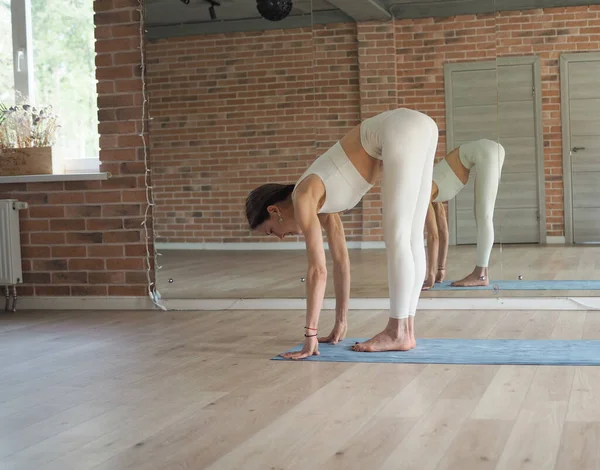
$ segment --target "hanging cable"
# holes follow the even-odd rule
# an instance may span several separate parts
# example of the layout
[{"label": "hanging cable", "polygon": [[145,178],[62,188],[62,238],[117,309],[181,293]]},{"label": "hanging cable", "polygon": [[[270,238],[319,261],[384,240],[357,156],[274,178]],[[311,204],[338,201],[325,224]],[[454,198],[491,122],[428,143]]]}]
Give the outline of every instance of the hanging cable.
[{"label": "hanging cable", "polygon": [[144,0],[138,0],[140,17],[139,22],[140,48],[140,61],[142,88],[142,106],[141,129],[140,136],[142,140],[145,173],[144,177],[146,200],[146,206],[144,214],[144,219],[141,224],[144,228],[144,232],[146,255],[146,274],[148,285],[148,294],[154,305],[162,310],[168,310],[162,303],[160,295],[156,286],[155,282],[152,278],[152,260],[154,261],[154,265],[158,270],[157,254],[155,248],[153,257],[150,252],[150,236],[148,228],[148,222],[150,219],[150,212],[155,205],[153,197],[153,188],[150,182],[151,171],[148,164],[148,156],[146,138],[146,107],[148,100],[146,93],[146,82],[145,77],[146,71],[144,41],[145,27]]}]

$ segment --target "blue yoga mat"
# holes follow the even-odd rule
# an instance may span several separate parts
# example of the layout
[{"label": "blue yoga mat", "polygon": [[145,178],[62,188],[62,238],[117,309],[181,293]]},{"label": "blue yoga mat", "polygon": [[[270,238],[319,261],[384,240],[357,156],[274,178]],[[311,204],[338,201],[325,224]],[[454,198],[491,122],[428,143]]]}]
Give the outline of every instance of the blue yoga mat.
[{"label": "blue yoga mat", "polygon": [[455,287],[451,286],[452,281],[444,281],[434,286],[430,291],[443,290],[495,290],[495,286],[501,290],[600,290],[600,280],[505,280],[493,281],[491,280],[488,286],[462,287]]},{"label": "blue yoga mat", "polygon": [[[353,351],[349,348],[356,342],[364,342],[367,338],[346,339],[336,345],[323,343],[319,345],[320,356],[313,356],[302,360],[309,361],[338,362],[399,363],[445,364],[549,365],[600,365],[600,340],[522,340],[500,339],[431,339],[427,338],[417,339],[417,348],[404,352],[397,351],[366,353]],[[289,351],[300,351],[301,345]],[[287,360],[277,355],[274,360]]]}]

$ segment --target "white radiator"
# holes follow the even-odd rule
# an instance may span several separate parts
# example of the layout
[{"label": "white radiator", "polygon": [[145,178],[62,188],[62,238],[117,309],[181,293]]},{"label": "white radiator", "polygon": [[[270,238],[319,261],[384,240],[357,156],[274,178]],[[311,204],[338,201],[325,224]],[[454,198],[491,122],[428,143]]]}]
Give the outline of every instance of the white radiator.
[{"label": "white radiator", "polygon": [[0,200],[0,286],[13,286],[23,282],[19,221],[19,210],[27,207],[27,204],[11,199],[6,200]]}]

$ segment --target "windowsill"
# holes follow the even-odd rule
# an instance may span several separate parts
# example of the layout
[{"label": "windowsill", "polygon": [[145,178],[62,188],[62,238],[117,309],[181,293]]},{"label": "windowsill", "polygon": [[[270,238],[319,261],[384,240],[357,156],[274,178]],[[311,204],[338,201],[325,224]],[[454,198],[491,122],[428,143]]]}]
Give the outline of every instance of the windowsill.
[{"label": "windowsill", "polygon": [[96,173],[80,173],[58,174],[32,175],[6,176],[0,176],[0,184],[17,183],[53,182],[74,181],[85,181],[106,180],[110,178],[111,174],[108,172],[98,172]]}]

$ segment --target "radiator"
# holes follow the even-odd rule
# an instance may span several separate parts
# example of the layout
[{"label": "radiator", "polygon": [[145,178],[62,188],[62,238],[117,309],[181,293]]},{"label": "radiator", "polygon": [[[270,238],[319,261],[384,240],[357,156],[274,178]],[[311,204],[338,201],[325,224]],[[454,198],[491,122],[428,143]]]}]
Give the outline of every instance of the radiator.
[{"label": "radiator", "polygon": [[0,200],[0,286],[14,286],[23,282],[19,221],[19,210],[27,207],[27,204],[12,199]]}]

